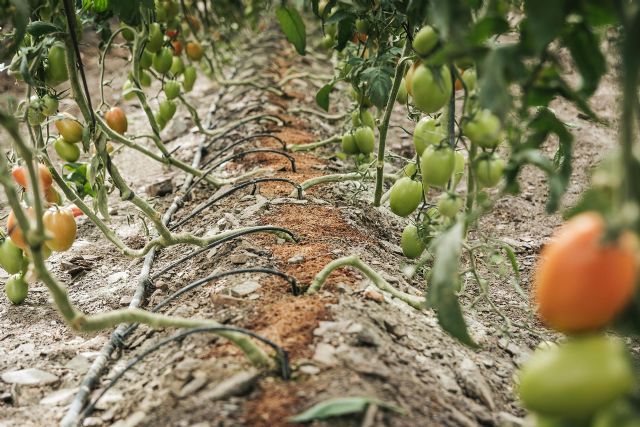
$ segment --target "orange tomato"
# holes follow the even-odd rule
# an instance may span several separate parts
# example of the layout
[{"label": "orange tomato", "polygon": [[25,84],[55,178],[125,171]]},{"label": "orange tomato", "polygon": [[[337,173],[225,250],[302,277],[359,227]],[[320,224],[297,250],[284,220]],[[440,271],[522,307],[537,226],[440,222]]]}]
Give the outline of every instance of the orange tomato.
[{"label": "orange tomato", "polygon": [[183,49],[182,44],[183,43],[179,40],[175,40],[171,42],[174,52],[174,55],[177,56],[181,55]]},{"label": "orange tomato", "polygon": [[105,115],[105,119],[109,127],[119,134],[123,134],[127,131],[128,127],[128,123],[125,112],[119,107],[112,107]]},{"label": "orange tomato", "polygon": [[191,26],[195,32],[198,32],[200,30],[201,26],[200,20],[196,17],[192,15],[188,15],[186,19],[190,22]]},{"label": "orange tomato", "polygon": [[59,205],[62,203],[62,198],[59,192],[52,186],[45,190],[45,199],[48,203],[52,204]]},{"label": "orange tomato", "polygon": [[[27,244],[24,238],[23,233],[16,219],[13,209],[9,214],[7,220],[7,233],[11,239],[12,242],[18,247],[22,249],[27,249]],[[33,217],[32,208],[28,208],[27,213],[28,217]]]},{"label": "orange tomato", "polygon": [[198,42],[191,42],[187,43],[185,48],[188,58],[195,61],[199,61],[203,56],[203,50],[201,46]]},{"label": "orange tomato", "polygon": [[60,252],[68,250],[72,245],[75,240],[77,233],[77,227],[72,209],[53,208],[48,210],[44,213],[43,220],[44,226],[50,238],[44,242],[51,250]]},{"label": "orange tomato", "polygon": [[[28,189],[29,175],[28,171],[26,167],[17,167],[12,170],[12,175],[16,183],[20,185],[23,189]],[[46,191],[47,189],[51,187],[53,180],[51,173],[47,167],[43,164],[38,164],[38,171],[40,182],[42,189]]]},{"label": "orange tomato", "polygon": [[608,325],[625,306],[633,296],[637,277],[636,238],[631,232],[624,233],[614,242],[603,242],[605,234],[605,221],[599,214],[591,212],[578,215],[571,219],[557,231],[552,240],[543,250],[535,273],[534,284],[535,299],[539,315],[547,325],[557,330],[568,334],[585,332],[600,329]]}]

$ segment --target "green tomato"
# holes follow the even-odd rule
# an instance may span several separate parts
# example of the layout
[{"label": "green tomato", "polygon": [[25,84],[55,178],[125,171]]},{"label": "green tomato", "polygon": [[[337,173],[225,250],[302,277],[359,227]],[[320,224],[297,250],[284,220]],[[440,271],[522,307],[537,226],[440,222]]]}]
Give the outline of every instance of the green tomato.
[{"label": "green tomato", "polygon": [[451,90],[453,85],[451,82],[451,75],[446,67],[443,66],[436,70],[439,74],[439,79],[436,78],[430,68],[423,65],[420,65],[413,74],[411,82],[413,104],[422,111],[428,114],[434,113],[444,107],[451,96]]},{"label": "green tomato", "polygon": [[358,154],[360,152],[358,147],[356,144],[354,134],[350,132],[346,133],[342,136],[341,146],[344,153],[350,155]]},{"label": "green tomato", "polygon": [[178,97],[180,93],[180,83],[174,80],[170,80],[165,82],[164,86],[164,90],[166,97],[170,100],[174,99]]},{"label": "green tomato", "polygon": [[192,90],[197,77],[197,70],[192,66],[187,66],[185,69],[183,79],[183,87],[185,91],[186,92],[190,92]]},{"label": "green tomato", "polygon": [[151,86],[151,75],[144,71],[141,71],[140,74],[140,85],[143,87],[147,87]]},{"label": "green tomato", "polygon": [[165,100],[160,103],[159,109],[159,113],[165,123],[166,123],[172,119],[177,109],[177,105],[173,101],[169,100]]},{"label": "green tomato", "polygon": [[333,23],[335,24],[329,24],[324,27],[325,31],[325,34],[330,35],[330,36],[335,38],[337,34],[337,24]]},{"label": "green tomato", "polygon": [[45,116],[49,116],[53,115],[57,112],[59,103],[58,99],[48,94],[42,98],[42,111]]},{"label": "green tomato", "polygon": [[620,400],[598,412],[591,423],[591,427],[640,427],[640,416],[626,400]]},{"label": "green tomato", "polygon": [[372,113],[366,109],[357,109],[351,113],[352,123],[354,127],[366,126],[373,129],[375,128],[375,120]]},{"label": "green tomato", "polygon": [[5,292],[8,298],[13,304],[18,305],[24,302],[27,297],[28,291],[28,285],[26,281],[22,276],[18,275],[13,275],[5,284]]},{"label": "green tomato", "polygon": [[418,155],[421,155],[428,146],[440,144],[446,137],[446,135],[442,129],[442,127],[438,127],[436,121],[429,117],[423,117],[416,125],[413,135],[413,140],[414,146]]},{"label": "green tomato", "polygon": [[358,19],[355,24],[356,28],[357,31],[361,33],[367,34],[369,31],[370,27],[370,23],[367,21],[363,19]]},{"label": "green tomato", "polygon": [[460,196],[453,194],[448,193],[444,193],[440,195],[437,205],[438,210],[442,216],[449,218],[454,218],[461,209],[463,204],[463,200]]},{"label": "green tomato", "polygon": [[329,50],[332,49],[335,43],[335,37],[328,34],[326,34],[322,37],[321,42],[321,46],[325,49]]},{"label": "green tomato", "polygon": [[126,28],[124,23],[121,23],[121,27],[124,29],[120,33],[124,39],[129,42],[133,41],[135,37],[135,35],[134,31],[129,28]]},{"label": "green tomato", "polygon": [[170,71],[173,76],[177,76],[184,72],[185,68],[184,66],[184,62],[182,60],[179,56],[174,56],[172,60],[172,65]]},{"label": "green tomato", "polygon": [[355,142],[360,152],[366,155],[373,152],[375,143],[375,136],[373,130],[369,127],[364,126],[356,129],[354,133]]},{"label": "green tomato", "polygon": [[154,115],[156,122],[161,130],[165,128],[167,124],[167,120],[165,120],[163,116],[159,112]]},{"label": "green tomato", "polygon": [[173,61],[173,56],[171,50],[168,48],[162,48],[153,58],[153,67],[158,73],[162,74],[166,74],[171,68]]},{"label": "green tomato", "polygon": [[401,81],[396,97],[396,101],[401,104],[406,104],[408,101],[408,93],[406,85],[406,80],[403,78]]},{"label": "green tomato", "polygon": [[476,174],[478,181],[482,187],[491,188],[497,185],[502,177],[505,166],[505,161],[495,154],[493,154],[488,157],[479,160],[476,167]]},{"label": "green tomato", "polygon": [[67,162],[75,162],[79,159],[80,155],[80,151],[79,147],[75,144],[66,142],[62,136],[56,139],[53,145],[56,152],[61,159]]},{"label": "green tomato", "polygon": [[518,392],[525,407],[542,415],[576,419],[585,419],[631,391],[634,386],[634,372],[623,341],[603,334],[572,338],[553,347],[538,349],[522,367],[519,373],[519,383]]},{"label": "green tomato", "polygon": [[465,70],[462,75],[462,79],[466,87],[468,92],[472,92],[475,90],[477,83],[477,74],[475,69],[471,68],[466,70]]},{"label": "green tomato", "polygon": [[24,266],[24,258],[22,250],[13,243],[9,237],[6,237],[0,244],[0,267],[10,274],[15,274],[21,272]]},{"label": "green tomato", "polygon": [[418,258],[424,251],[426,247],[425,243],[422,240],[419,235],[417,227],[412,224],[405,227],[402,233],[401,238],[401,246],[403,254],[408,258],[413,259]]},{"label": "green tomato", "polygon": [[154,22],[149,25],[149,29],[148,40],[146,46],[146,48],[149,52],[154,53],[158,52],[162,46],[164,40],[162,32],[159,24]]},{"label": "green tomato", "polygon": [[420,204],[423,194],[422,185],[419,181],[414,181],[408,177],[403,177],[396,181],[393,185],[390,191],[390,207],[392,212],[401,217],[406,217],[415,211]]},{"label": "green tomato", "polygon": [[139,63],[141,69],[148,69],[152,66],[153,62],[154,54],[149,51],[146,48],[142,53]]},{"label": "green tomato", "polygon": [[455,158],[453,150],[448,147],[442,147],[430,146],[422,153],[420,166],[423,180],[423,185],[427,185],[439,187],[445,186],[451,177],[454,170],[455,162]]},{"label": "green tomato", "polygon": [[415,36],[412,45],[413,49],[421,56],[425,56],[431,52],[438,42],[438,35],[432,26],[427,25],[422,28]]},{"label": "green tomato", "polygon": [[42,111],[42,103],[38,100],[30,103],[28,109],[27,116],[29,124],[33,126],[37,126],[41,124],[46,118]]},{"label": "green tomato", "polygon": [[468,121],[463,126],[463,132],[469,139],[472,143],[484,148],[494,148],[499,144],[502,130],[500,119],[488,110],[484,109],[479,111]]},{"label": "green tomato", "polygon": [[136,96],[132,89],[134,88],[133,84],[131,80],[126,80],[123,86],[122,90],[122,94],[125,100],[133,100]]},{"label": "green tomato", "polygon": [[464,173],[465,163],[465,158],[462,152],[456,151],[454,154],[454,173],[453,171],[454,188],[456,187],[462,178]]},{"label": "green tomato", "polygon": [[412,177],[416,174],[417,170],[417,164],[415,163],[408,163],[402,170],[402,172],[403,176]]},{"label": "green tomato", "polygon": [[69,79],[66,63],[66,57],[65,48],[62,43],[56,43],[48,50],[47,63],[45,70],[45,82],[50,86],[56,86],[68,80]]}]

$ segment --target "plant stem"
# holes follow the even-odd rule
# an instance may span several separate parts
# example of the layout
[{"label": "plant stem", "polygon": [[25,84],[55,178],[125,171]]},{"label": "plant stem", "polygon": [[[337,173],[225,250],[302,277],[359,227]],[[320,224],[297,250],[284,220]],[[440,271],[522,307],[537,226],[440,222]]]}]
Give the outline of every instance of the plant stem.
[{"label": "plant stem", "polygon": [[382,122],[379,127],[379,139],[378,156],[376,164],[376,185],[374,199],[374,206],[379,206],[383,191],[383,181],[385,157],[385,152],[386,140],[390,119],[396,99],[404,73],[407,56],[411,49],[411,44],[407,36],[402,53],[395,70],[393,85],[390,92]]},{"label": "plant stem", "polygon": [[340,135],[336,135],[329,138],[319,141],[311,143],[303,144],[293,144],[288,147],[289,151],[296,152],[305,151],[309,151],[319,147],[335,143],[340,142],[342,138]]},{"label": "plant stem", "polygon": [[425,307],[425,298],[405,293],[396,289],[391,285],[378,273],[367,264],[355,256],[347,256],[333,261],[326,265],[315,277],[311,285],[306,293],[310,295],[317,293],[333,271],[342,267],[349,266],[358,269],[363,273],[381,290],[389,293],[394,297],[404,302],[418,310],[423,310]]}]

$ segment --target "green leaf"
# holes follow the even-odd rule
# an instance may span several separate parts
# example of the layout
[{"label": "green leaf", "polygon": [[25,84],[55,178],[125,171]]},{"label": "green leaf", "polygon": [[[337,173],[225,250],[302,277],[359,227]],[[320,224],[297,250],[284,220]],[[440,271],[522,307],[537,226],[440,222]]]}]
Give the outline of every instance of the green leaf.
[{"label": "green leaf", "polygon": [[564,38],[564,44],[568,47],[576,66],[582,77],[582,85],[580,91],[583,96],[589,96],[593,94],[597,88],[600,80],[606,71],[606,60],[600,49],[600,41],[596,35],[586,23],[582,22],[570,26],[571,30]]},{"label": "green leaf", "polygon": [[367,90],[366,94],[377,108],[382,108],[386,105],[392,86],[392,76],[393,70],[389,67],[372,67],[365,70],[361,73],[361,81],[366,82]]},{"label": "green leaf", "polygon": [[303,21],[300,15],[296,9],[285,7],[287,6],[279,6],[276,10],[276,16],[280,25],[280,26],[288,41],[292,43],[300,55],[305,55],[306,47],[306,29]]},{"label": "green leaf", "polygon": [[427,296],[427,303],[436,310],[439,323],[443,329],[461,342],[471,347],[477,347],[477,345],[469,335],[456,292],[460,278],[459,273],[460,261],[464,232],[463,234],[464,224],[459,222],[438,237],[433,243],[431,247],[435,260],[430,275]]},{"label": "green leaf", "polygon": [[565,23],[565,4],[566,0],[526,0],[524,9],[526,18],[522,24],[522,31],[523,43],[537,52],[541,51],[543,48],[560,35]]},{"label": "green leaf", "polygon": [[330,104],[329,96],[333,88],[335,83],[328,83],[319,90],[316,95],[316,102],[320,107],[326,111],[330,110],[329,109],[329,102]]},{"label": "green leaf", "polygon": [[288,419],[291,422],[307,422],[345,415],[360,413],[364,411],[369,404],[374,404],[382,408],[391,410],[400,413],[405,413],[402,409],[394,405],[387,403],[375,398],[367,397],[344,397],[338,398],[328,399],[313,406],[302,413]]},{"label": "green leaf", "polygon": [[338,22],[337,44],[336,49],[341,52],[345,47],[354,34],[355,28],[355,16],[349,15]]},{"label": "green leaf", "polygon": [[46,22],[40,21],[36,21],[30,23],[27,27],[26,31],[31,35],[37,38],[50,33],[59,32],[64,31],[53,24]]}]

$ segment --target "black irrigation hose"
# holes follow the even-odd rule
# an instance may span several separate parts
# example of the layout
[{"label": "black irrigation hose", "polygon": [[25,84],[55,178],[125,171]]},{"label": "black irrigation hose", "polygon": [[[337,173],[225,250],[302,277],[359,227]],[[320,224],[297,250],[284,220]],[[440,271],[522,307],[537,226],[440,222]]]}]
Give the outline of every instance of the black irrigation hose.
[{"label": "black irrigation hose", "polygon": [[272,138],[278,141],[282,146],[282,150],[287,150],[287,145],[285,141],[279,137],[269,133],[260,133],[243,138],[223,148],[214,155],[213,160],[217,159],[219,157],[224,153],[228,151],[237,146],[250,141],[254,139],[261,138]]},{"label": "black irrigation hose", "polygon": [[[191,191],[210,174],[214,170],[225,163],[226,163],[237,158],[242,158],[248,154],[261,153],[269,153],[278,154],[288,159],[290,163],[293,172],[297,172],[295,158],[288,154],[284,152],[278,150],[272,149],[252,149],[229,156],[217,162],[204,171],[204,172],[198,179],[193,182],[187,190],[187,193]],[[209,165],[210,161],[209,161],[202,165],[202,167]]]},{"label": "black irrigation hose", "polygon": [[219,326],[215,327],[205,327],[190,329],[176,334],[157,343],[134,358],[119,372],[115,375],[109,383],[101,392],[85,409],[80,416],[80,421],[93,411],[97,403],[117,382],[125,373],[150,354],[170,343],[181,340],[192,334],[206,332],[218,333],[219,332],[233,332],[247,335],[260,341],[273,348],[276,352],[281,368],[281,375],[284,380],[289,380],[291,377],[291,369],[288,354],[284,349],[268,339],[246,329],[230,326]]},{"label": "black irrigation hose", "polygon": [[[301,295],[301,290],[295,277],[289,275],[280,271],[266,268],[249,268],[239,269],[213,274],[201,279],[199,279],[183,287],[166,298],[149,311],[155,312],[183,294],[213,281],[229,276],[250,273],[260,273],[269,274],[280,277],[287,281],[290,284],[292,293],[295,297]],[[124,346],[124,339],[132,333],[140,324],[132,324],[121,334],[121,346]]]},{"label": "black irrigation hose", "polygon": [[242,183],[238,184],[232,188],[217,196],[213,196],[201,205],[196,208],[187,216],[168,228],[172,231],[183,225],[203,211],[221,200],[246,187],[254,184],[254,188],[252,192],[253,195],[257,189],[257,184],[263,182],[285,182],[290,184],[296,188],[297,192],[297,196],[299,200],[303,200],[303,190],[301,185],[287,178],[268,178],[258,178]]},{"label": "black irrigation hose", "polygon": [[229,241],[245,235],[265,231],[274,231],[283,233],[289,235],[294,241],[298,241],[296,237],[290,230],[281,227],[267,226],[261,226],[253,229],[242,231],[226,237],[210,244],[206,246],[193,251],[154,274],[150,278],[150,280],[154,280],[186,261],[195,256],[206,251]]},{"label": "black irrigation hose", "polygon": [[221,134],[211,139],[207,145],[205,145],[203,149],[207,152],[213,143],[221,139],[226,137],[230,132],[252,121],[268,120],[280,125],[284,122],[278,117],[271,115],[266,114],[264,115],[254,117],[251,121],[247,121],[243,123],[239,123],[226,130]]}]

